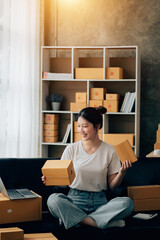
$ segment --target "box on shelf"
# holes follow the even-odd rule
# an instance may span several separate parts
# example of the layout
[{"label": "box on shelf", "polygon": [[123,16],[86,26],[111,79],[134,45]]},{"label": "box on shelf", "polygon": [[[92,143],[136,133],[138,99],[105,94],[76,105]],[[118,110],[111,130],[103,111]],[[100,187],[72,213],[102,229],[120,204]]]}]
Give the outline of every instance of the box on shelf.
[{"label": "box on shelf", "polygon": [[73,181],[75,177],[75,174],[72,160],[47,160],[43,166],[42,168],[42,172],[45,177],[46,175],[46,186],[59,185],[70,185]]},{"label": "box on shelf", "polygon": [[30,234],[24,234],[24,240],[42,240],[40,239],[45,240],[59,240],[51,233],[34,233]]},{"label": "box on shelf", "polygon": [[58,124],[59,120],[59,114],[45,114],[44,117],[44,123],[53,124]]},{"label": "box on shelf", "polygon": [[70,105],[70,111],[73,112],[78,112],[82,110],[82,109],[87,107],[87,104],[86,103],[76,102],[71,102]]},{"label": "box on shelf", "polygon": [[128,140],[125,141],[115,146],[114,147],[118,156],[121,161],[121,162],[125,162],[127,160],[133,162],[131,163],[138,161],[138,160]]},{"label": "box on shelf", "polygon": [[12,223],[21,222],[34,221],[38,221],[42,219],[42,197],[37,194],[38,198],[31,199],[11,200],[4,196],[0,192],[0,207],[1,211],[0,218],[0,224]]},{"label": "box on shelf", "polygon": [[49,135],[48,137],[44,137],[44,142],[52,143],[57,142],[58,142],[58,136],[50,137]]},{"label": "box on shelf", "polygon": [[52,131],[49,130],[45,130],[44,133],[44,137],[53,137],[58,136],[58,130]]},{"label": "box on shelf", "polygon": [[128,187],[127,189],[128,195],[134,202],[134,210],[137,211],[145,211],[160,210],[160,185],[147,185],[145,186],[136,186]]},{"label": "box on shelf", "polygon": [[76,102],[85,103],[87,102],[87,93],[85,92],[76,92]]},{"label": "box on shelf", "polygon": [[103,101],[103,105],[107,110],[107,112],[118,112],[119,108],[118,110],[119,102],[115,100],[105,100]]},{"label": "box on shelf", "polygon": [[0,228],[0,240],[24,240],[24,230],[21,229],[17,227],[12,227],[10,228]]},{"label": "box on shelf", "polygon": [[74,132],[74,142],[80,141],[81,139],[81,134],[78,132]]},{"label": "box on shelf", "polygon": [[90,100],[104,100],[105,88],[90,88]]},{"label": "box on shelf", "polygon": [[128,140],[132,147],[134,144],[134,134],[126,133],[121,134],[119,133],[115,134],[117,133],[107,133],[109,134],[104,134],[104,141],[112,145],[116,145],[121,143],[122,142],[126,140]]},{"label": "box on shelf", "polygon": [[106,100],[113,100],[118,101],[119,99],[119,94],[114,94],[106,93]]},{"label": "box on shelf", "polygon": [[123,79],[123,68],[117,67],[107,67],[106,70],[106,79]]},{"label": "box on shelf", "polygon": [[44,130],[48,131],[47,130],[53,131],[58,130],[58,124],[44,124]]},{"label": "box on shelf", "polygon": [[92,107],[96,107],[103,106],[103,100],[89,100],[89,106]]},{"label": "box on shelf", "polygon": [[75,68],[75,79],[101,79],[105,78],[103,76],[103,68]]}]

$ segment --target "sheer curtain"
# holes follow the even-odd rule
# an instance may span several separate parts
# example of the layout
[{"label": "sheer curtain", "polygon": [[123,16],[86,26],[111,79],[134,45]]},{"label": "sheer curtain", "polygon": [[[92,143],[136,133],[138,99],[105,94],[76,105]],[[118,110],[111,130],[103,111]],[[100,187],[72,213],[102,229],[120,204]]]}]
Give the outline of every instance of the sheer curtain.
[{"label": "sheer curtain", "polygon": [[0,62],[0,102],[1,106],[0,129],[0,157],[38,157],[38,137],[39,115],[39,24],[40,0],[3,0],[1,14],[1,34],[2,36]]}]

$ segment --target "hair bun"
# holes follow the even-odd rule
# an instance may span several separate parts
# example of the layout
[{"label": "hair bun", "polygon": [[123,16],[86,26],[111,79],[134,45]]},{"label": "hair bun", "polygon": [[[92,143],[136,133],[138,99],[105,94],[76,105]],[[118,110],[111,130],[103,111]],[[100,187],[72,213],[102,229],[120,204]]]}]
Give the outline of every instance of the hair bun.
[{"label": "hair bun", "polygon": [[105,107],[101,106],[100,106],[95,109],[101,114],[105,114],[107,111],[107,109]]}]

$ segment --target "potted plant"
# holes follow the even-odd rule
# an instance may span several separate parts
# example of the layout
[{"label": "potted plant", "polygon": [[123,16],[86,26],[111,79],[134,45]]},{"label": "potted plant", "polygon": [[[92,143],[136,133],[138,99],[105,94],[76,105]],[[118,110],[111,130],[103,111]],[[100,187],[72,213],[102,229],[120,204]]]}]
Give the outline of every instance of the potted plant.
[{"label": "potted plant", "polygon": [[48,99],[51,103],[52,107],[52,110],[56,111],[60,109],[60,104],[62,101],[63,100],[63,96],[62,96],[59,94],[51,94]]}]

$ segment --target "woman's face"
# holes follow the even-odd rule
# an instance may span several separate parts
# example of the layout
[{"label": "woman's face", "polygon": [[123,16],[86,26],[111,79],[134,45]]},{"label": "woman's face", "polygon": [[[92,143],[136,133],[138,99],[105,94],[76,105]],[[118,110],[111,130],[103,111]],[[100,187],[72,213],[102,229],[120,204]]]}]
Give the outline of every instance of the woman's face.
[{"label": "woman's face", "polygon": [[81,135],[81,137],[83,141],[90,140],[94,139],[97,134],[97,130],[98,129],[94,128],[93,124],[88,121],[82,117],[79,117],[78,120],[77,124],[78,130]]}]

